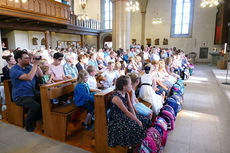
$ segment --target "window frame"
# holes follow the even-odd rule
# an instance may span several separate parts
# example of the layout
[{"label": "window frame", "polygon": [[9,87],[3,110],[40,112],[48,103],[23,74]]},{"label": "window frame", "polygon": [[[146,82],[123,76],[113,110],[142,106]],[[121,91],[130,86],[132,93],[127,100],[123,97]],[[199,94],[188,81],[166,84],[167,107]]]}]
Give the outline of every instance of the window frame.
[{"label": "window frame", "polygon": [[[112,25],[113,11],[113,5],[111,0],[108,0],[109,2],[109,11],[106,11],[105,12],[106,5],[105,4],[107,0],[105,0],[104,1],[103,16],[104,16],[103,20],[105,20],[103,22],[104,26],[103,24],[104,30],[111,30],[112,29]],[[109,20],[106,20],[106,13],[108,12],[109,14]],[[106,28],[106,22],[109,22],[109,28]],[[111,11],[111,15],[110,13]]]},{"label": "window frame", "polygon": [[[191,38],[192,36],[193,23],[194,11],[194,0],[190,0],[190,5],[191,3],[190,10],[191,8],[190,13],[189,25],[188,34],[175,34],[175,28],[176,12],[177,0],[172,0],[172,8],[171,15],[172,13],[171,18],[171,28],[170,37],[173,38]],[[183,0],[183,4],[184,6],[184,1],[186,0]],[[183,23],[180,24],[183,25]],[[182,19],[183,21],[183,16]],[[183,10],[182,11],[183,13]]]}]

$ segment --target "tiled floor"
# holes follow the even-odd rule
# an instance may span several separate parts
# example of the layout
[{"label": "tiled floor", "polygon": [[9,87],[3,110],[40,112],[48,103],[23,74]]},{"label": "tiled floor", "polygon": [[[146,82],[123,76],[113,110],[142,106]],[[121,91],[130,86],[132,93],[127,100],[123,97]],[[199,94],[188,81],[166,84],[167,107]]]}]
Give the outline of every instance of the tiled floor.
[{"label": "tiled floor", "polygon": [[44,136],[39,135],[35,133],[29,133],[27,132],[23,129],[10,124],[7,124],[0,121],[0,153],[88,153],[88,152],[71,145],[56,141]]},{"label": "tiled floor", "polygon": [[[177,117],[175,130],[169,134],[169,138],[165,148],[164,153],[230,153],[230,106],[227,99],[220,86],[216,80],[212,71],[214,69],[205,65],[196,66],[196,70],[193,76],[187,81],[187,85],[184,96],[185,102],[182,110]],[[34,133],[27,133],[24,129],[0,122],[0,153],[73,153],[87,152],[73,146],[62,143]]]},{"label": "tiled floor", "polygon": [[217,81],[212,71],[213,68],[206,65],[199,65],[201,66],[196,66],[196,70],[194,74],[187,82],[188,86],[186,87],[184,96],[185,100],[182,110],[177,117],[175,130],[169,134],[169,138],[164,153],[230,153],[230,134],[229,130],[230,124],[230,106],[226,97],[222,92],[221,86],[219,86]]}]

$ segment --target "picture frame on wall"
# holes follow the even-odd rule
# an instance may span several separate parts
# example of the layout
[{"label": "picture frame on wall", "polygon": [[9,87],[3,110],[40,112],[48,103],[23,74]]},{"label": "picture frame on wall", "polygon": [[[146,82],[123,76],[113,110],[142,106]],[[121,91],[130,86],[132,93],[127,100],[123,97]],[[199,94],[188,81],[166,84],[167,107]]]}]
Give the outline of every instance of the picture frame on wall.
[{"label": "picture frame on wall", "polygon": [[168,45],[168,40],[169,39],[165,38],[163,40],[163,45]]},{"label": "picture frame on wall", "polygon": [[42,38],[41,41],[41,45],[45,45],[45,38]]},{"label": "picture frame on wall", "polygon": [[38,45],[38,38],[34,37],[32,39],[32,44],[34,45]]},{"label": "picture frame on wall", "polygon": [[154,41],[155,46],[156,45],[160,45],[160,39],[158,38],[157,37]]},{"label": "picture frame on wall", "polygon": [[57,47],[60,48],[67,48],[74,47],[78,48],[78,43],[81,41],[63,41],[59,40],[58,42],[57,40]]},{"label": "picture frame on wall", "polygon": [[149,38],[146,39],[146,44],[149,46],[151,46],[151,39]]}]

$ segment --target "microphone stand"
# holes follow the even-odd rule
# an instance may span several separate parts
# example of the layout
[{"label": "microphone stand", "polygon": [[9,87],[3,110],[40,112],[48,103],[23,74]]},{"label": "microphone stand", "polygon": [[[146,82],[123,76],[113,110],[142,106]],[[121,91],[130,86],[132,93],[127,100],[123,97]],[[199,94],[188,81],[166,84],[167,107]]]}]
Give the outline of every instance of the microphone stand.
[{"label": "microphone stand", "polygon": [[230,45],[230,21],[228,24],[229,29],[228,32],[228,43],[227,52],[228,56],[227,61],[227,70],[226,77],[226,81],[221,84],[227,85],[230,85],[230,84],[227,80],[228,76],[228,67],[229,59]]}]

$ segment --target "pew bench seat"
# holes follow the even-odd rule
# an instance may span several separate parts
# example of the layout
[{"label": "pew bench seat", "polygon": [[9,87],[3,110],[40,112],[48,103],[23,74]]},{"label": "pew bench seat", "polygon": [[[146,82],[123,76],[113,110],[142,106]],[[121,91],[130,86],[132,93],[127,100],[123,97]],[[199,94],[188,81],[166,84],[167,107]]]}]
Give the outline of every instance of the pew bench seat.
[{"label": "pew bench seat", "polygon": [[67,115],[71,114],[77,110],[78,110],[80,109],[76,107],[75,103],[72,102],[72,103],[57,107],[52,109],[52,112],[55,113],[66,114]]},{"label": "pew bench seat", "polygon": [[5,80],[4,83],[5,99],[7,108],[6,112],[7,110],[7,115],[5,117],[8,121],[9,123],[22,127],[24,127],[24,115],[26,111],[22,106],[17,106],[14,101],[13,103],[12,96],[12,87],[11,80]]},{"label": "pew bench seat", "polygon": [[143,100],[139,97],[138,98],[137,97],[138,101],[142,103],[149,108],[153,107],[152,106],[151,104]]}]

